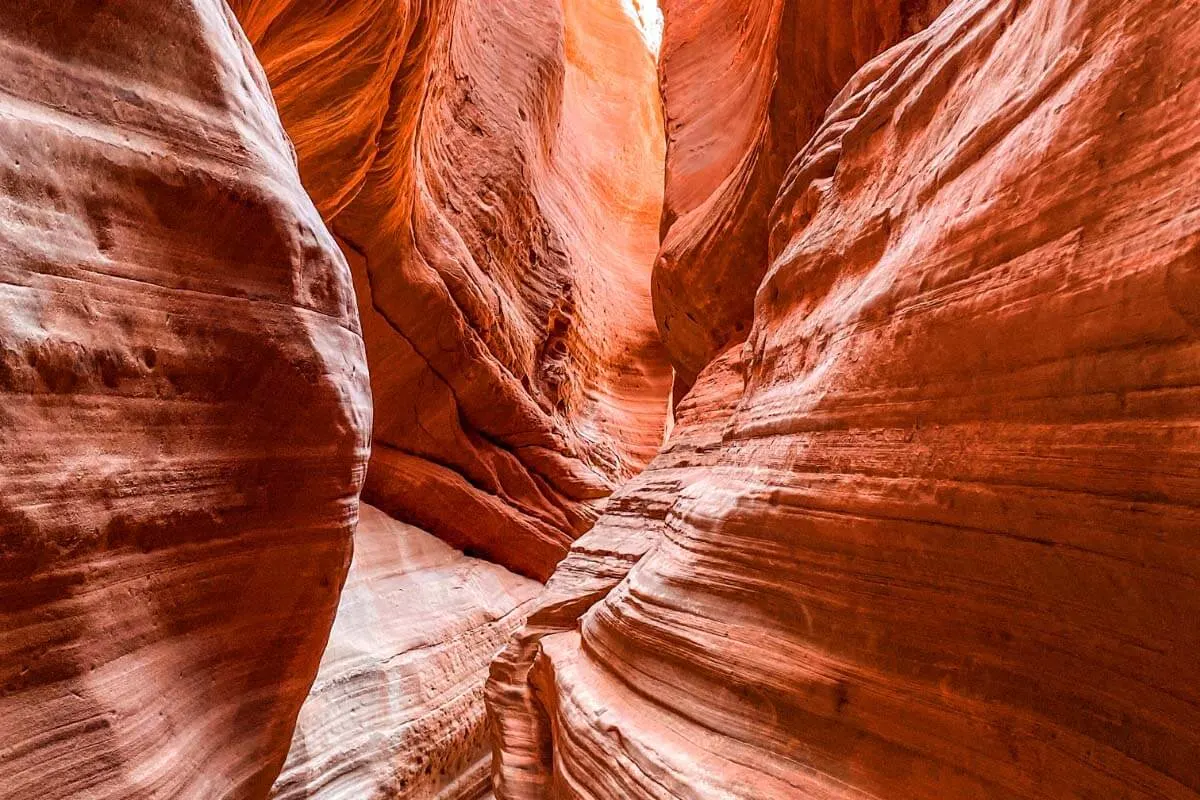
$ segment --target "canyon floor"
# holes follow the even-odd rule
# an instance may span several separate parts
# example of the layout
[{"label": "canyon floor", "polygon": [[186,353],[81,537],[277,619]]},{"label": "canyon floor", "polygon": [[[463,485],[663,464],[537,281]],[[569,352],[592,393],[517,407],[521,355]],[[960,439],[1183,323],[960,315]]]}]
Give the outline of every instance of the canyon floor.
[{"label": "canyon floor", "polygon": [[0,800],[1200,800],[1200,0],[7,0],[0,9]]}]

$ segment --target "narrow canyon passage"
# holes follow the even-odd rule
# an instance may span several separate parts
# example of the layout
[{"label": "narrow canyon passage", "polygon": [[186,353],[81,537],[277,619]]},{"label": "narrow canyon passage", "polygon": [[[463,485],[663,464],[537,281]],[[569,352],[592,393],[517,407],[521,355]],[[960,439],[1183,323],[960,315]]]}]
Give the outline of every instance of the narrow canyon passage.
[{"label": "narrow canyon passage", "polygon": [[0,800],[629,800],[1019,800],[1200,799],[1200,141],[1200,1],[1148,0],[9,0],[0,11]]},{"label": "narrow canyon passage", "polygon": [[[374,427],[355,556],[320,671],[300,716],[286,764],[272,794],[277,797],[477,797],[490,791],[491,752],[482,693],[489,663],[521,625],[540,585],[507,571],[544,581],[574,539],[591,526],[612,490],[644,467],[662,443],[671,379],[650,304],[650,273],[657,253],[664,178],[663,126],[653,48],[659,34],[653,17],[626,0],[577,0],[540,4],[479,2],[340,4],[335,11],[306,2],[232,2],[262,64],[299,160],[300,175],[347,258],[358,294],[374,407]],[[477,557],[431,570],[410,550],[432,535]],[[392,556],[359,564],[363,549]]]},{"label": "narrow canyon passage", "polygon": [[529,577],[545,580],[572,540],[593,524],[598,502],[649,460],[661,442],[670,374],[649,307],[649,276],[657,249],[663,178],[662,125],[654,61],[637,23],[619,0],[574,0],[562,3],[386,2],[325,5],[274,0],[239,0],[232,5],[261,61],[298,156],[301,177],[347,256],[358,292],[374,400],[373,450],[363,498],[384,511]]}]

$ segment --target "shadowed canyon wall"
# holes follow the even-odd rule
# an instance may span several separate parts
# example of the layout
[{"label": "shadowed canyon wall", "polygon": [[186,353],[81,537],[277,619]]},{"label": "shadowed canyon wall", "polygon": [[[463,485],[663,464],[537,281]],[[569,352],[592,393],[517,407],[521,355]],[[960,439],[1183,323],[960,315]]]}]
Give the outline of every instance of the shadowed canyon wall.
[{"label": "shadowed canyon wall", "polygon": [[16,0],[0,16],[0,612],[0,796],[7,798],[362,798],[938,800],[1200,798],[1200,186],[1200,3],[1150,0],[662,0],[662,51],[647,0],[116,0],[94,4]]},{"label": "shadowed canyon wall", "polygon": [[670,372],[655,333],[648,288],[662,200],[662,125],[653,58],[618,0],[457,0],[324,3],[234,0],[237,11],[267,71],[284,121],[299,153],[302,176],[350,260],[359,292],[375,402],[374,448],[365,496],[381,510],[521,573],[545,580],[572,540],[591,527],[603,498],[650,459],[662,440]]},{"label": "shadowed canyon wall", "polygon": [[76,4],[47,0],[10,0],[0,13],[0,795],[9,800],[264,797],[285,757],[297,713],[317,668],[348,562],[371,425],[366,368],[349,269],[301,184],[263,74],[231,13],[221,0]]},{"label": "shadowed canyon wall", "polygon": [[667,143],[663,242],[653,276],[654,306],[660,332],[678,376],[678,394],[685,392],[699,371],[730,343],[743,340],[750,326],[754,294],[766,270],[769,212],[785,169],[815,130],[831,100],[859,66],[885,48],[925,26],[948,3],[944,0],[662,0],[665,29],[660,62],[660,86],[664,104]]}]

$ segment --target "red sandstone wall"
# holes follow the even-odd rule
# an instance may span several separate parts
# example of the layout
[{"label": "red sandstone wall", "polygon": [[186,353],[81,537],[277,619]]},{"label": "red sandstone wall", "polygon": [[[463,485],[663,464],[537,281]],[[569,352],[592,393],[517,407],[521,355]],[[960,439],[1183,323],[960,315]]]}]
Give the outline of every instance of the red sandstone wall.
[{"label": "red sandstone wall", "polygon": [[367,454],[370,407],[363,347],[348,266],[303,189],[260,67],[224,3],[206,0],[75,4],[46,0],[9,0],[0,11],[0,793],[7,800],[183,798],[202,800],[264,796],[284,759],[300,704],[316,671],[345,573]]},{"label": "red sandstone wall", "polygon": [[[923,33],[944,2],[667,2],[660,72],[616,0],[233,0],[266,77],[224,5],[214,0],[69,5],[17,0],[0,13],[0,394],[0,795],[8,798],[264,798],[293,743],[278,797],[480,796],[486,732],[497,798],[1200,798],[1198,578],[1200,338],[1197,168],[1200,7],[1166,0],[957,0]],[[303,711],[346,568],[370,426],[363,343],[376,404],[367,521],[339,623]],[[659,451],[671,364],[677,369],[674,430]],[[527,612],[530,620],[493,663],[485,690],[482,666]],[[495,563],[466,559],[406,522]],[[549,580],[543,590],[503,569]]]},{"label": "red sandstone wall", "polygon": [[[671,373],[657,338],[649,298],[649,276],[658,244],[664,145],[654,62],[639,31],[617,1],[290,3],[249,1],[233,3],[263,63],[299,157],[302,177],[349,259],[360,301],[376,411],[373,451],[365,495],[389,516],[411,522],[454,545],[534,577],[546,578],[574,538],[588,529],[612,490],[651,459],[662,441]],[[518,582],[510,597],[477,585],[482,562],[462,558],[463,569],[420,571],[421,560],[388,539],[410,539],[413,529],[373,511],[385,522],[361,528],[357,537],[376,554],[368,566],[357,561],[323,667],[304,710],[286,769],[274,789],[277,797],[475,796],[490,783],[481,694],[485,667],[521,623],[529,588]],[[415,605],[361,621],[355,608],[386,608],[389,603]],[[407,634],[420,616],[426,633],[419,648]],[[355,581],[365,569],[377,578]]]},{"label": "red sandstone wall", "polygon": [[678,394],[686,390],[704,366],[731,343],[743,340],[750,326],[755,292],[768,266],[767,241],[770,208],[786,168],[815,130],[831,100],[859,66],[885,48],[925,26],[948,2],[943,0],[662,0],[665,24],[659,72],[667,135],[665,198],[661,227],[662,243],[653,275],[653,298],[658,330],[678,374]]},{"label": "red sandstone wall", "polygon": [[499,797],[1194,798],[1200,795],[1197,596],[1199,330],[1196,309],[1198,220],[1197,155],[1200,64],[1191,57],[1200,8],[1171,1],[959,0],[931,27],[860,69],[788,170],[771,214],[770,266],[758,291],[745,357],[745,386],[700,477],[679,488],[640,563],[574,626],[558,623],[541,637],[527,678],[537,700],[523,713],[501,712],[500,731],[549,725],[552,744],[535,759],[512,760],[533,777],[502,785]]},{"label": "red sandstone wall", "polygon": [[652,56],[616,0],[369,2],[322,4],[240,0],[233,3],[266,67],[283,118],[300,154],[301,174],[350,259],[361,301],[376,407],[373,456],[365,495],[385,512],[522,573],[545,580],[572,540],[591,527],[604,497],[647,462],[661,442],[670,377],[649,310],[649,282],[662,200],[662,123]]}]

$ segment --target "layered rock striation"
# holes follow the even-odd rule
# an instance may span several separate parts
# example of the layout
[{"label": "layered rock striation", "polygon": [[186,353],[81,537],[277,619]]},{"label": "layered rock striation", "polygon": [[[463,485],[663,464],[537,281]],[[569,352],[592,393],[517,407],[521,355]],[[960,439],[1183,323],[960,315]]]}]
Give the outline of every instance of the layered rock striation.
[{"label": "layered rock striation", "polygon": [[16,798],[555,798],[1200,799],[1200,418],[1199,6],[1166,0],[664,0],[663,53],[655,74],[653,13],[643,0],[182,0],[69,4],[16,0],[0,12],[0,746],[0,796]]},{"label": "layered rock striation", "polygon": [[[530,590],[520,582],[503,598],[470,594],[458,567],[411,576],[415,555],[387,538],[415,536],[409,522],[458,548],[534,578],[547,578],[571,541],[589,528],[612,489],[647,463],[662,442],[671,374],[649,308],[649,275],[658,245],[664,144],[654,60],[638,22],[617,0],[298,3],[275,0],[233,0],[235,10],[266,69],[306,185],[349,260],[359,298],[376,412],[366,497],[380,508],[358,535],[374,554],[362,570],[392,578],[352,580],[325,663],[303,714],[288,765],[274,791],[279,797],[474,796],[489,783],[481,691],[486,665],[524,618],[515,597]],[[355,609],[365,604],[380,616],[357,623]],[[371,645],[345,649],[343,636]],[[381,625],[387,603],[396,609]]]},{"label": "layered rock striation", "polygon": [[550,743],[534,759],[505,744],[533,778],[501,785],[498,797],[1193,798],[1200,794],[1197,595],[1200,482],[1195,401],[1200,390],[1197,278],[1200,64],[1192,58],[1200,8],[1163,1],[958,0],[930,27],[870,62],[838,94],[816,133],[788,168],[769,218],[769,269],[756,291],[753,324],[743,351],[745,385],[699,478],[678,489],[646,555],[580,621],[541,638],[532,659],[533,710],[501,712],[500,731],[549,727]]},{"label": "layered rock striation", "polygon": [[612,496],[606,512],[590,532],[576,541],[530,609],[528,621],[492,664],[486,691],[493,756],[493,774],[497,797],[512,798],[556,797],[551,689],[539,685],[543,640],[576,630],[582,615],[618,585],[636,563],[657,545],[677,497],[685,488],[702,479],[719,456],[722,433],[743,386],[740,347],[726,352],[701,373],[689,395],[677,405],[672,437],[646,470]]},{"label": "layered rock striation", "polygon": [[348,265],[303,189],[262,73],[234,18],[221,0],[73,4],[39,0],[11,0],[0,13],[0,470],[0,795],[9,800],[262,797],[283,763],[297,713],[318,665],[346,570],[367,454],[370,409],[364,353]]},{"label": "layered rock striation", "polygon": [[650,311],[649,274],[658,245],[657,226],[662,203],[662,125],[653,58],[636,23],[617,0],[469,0],[303,3],[280,0],[234,0],[236,10],[267,70],[285,124],[296,145],[305,182],[351,261],[360,298],[375,401],[374,448],[365,496],[382,510],[464,549],[544,581],[572,541],[591,526],[605,497],[646,463],[661,443],[670,375]]},{"label": "layered rock striation", "polygon": [[279,800],[314,798],[356,800],[402,797],[475,798],[487,793],[490,783],[490,751],[484,734],[482,688],[489,663],[523,622],[526,610],[542,586],[491,563],[465,557],[428,533],[394,520],[364,503],[356,533],[354,557],[318,675],[302,709],[288,759],[271,795]]},{"label": "layered rock striation", "polygon": [[750,327],[756,290],[768,267],[767,241],[770,211],[785,170],[815,130],[830,102],[858,67],[884,49],[926,26],[949,2],[943,0],[662,0],[665,26],[659,70],[667,142],[661,248],[653,274],[653,304],[659,331],[677,375],[677,394],[685,393],[699,371],[728,346],[744,340]]}]

